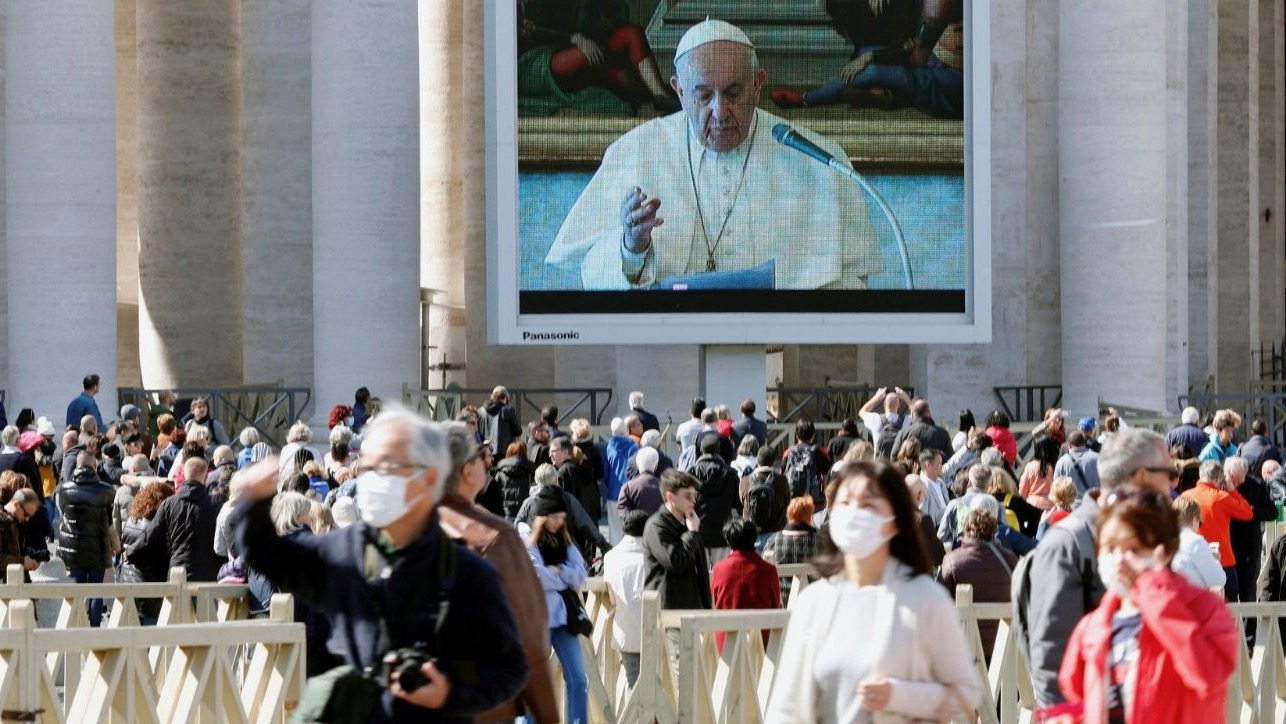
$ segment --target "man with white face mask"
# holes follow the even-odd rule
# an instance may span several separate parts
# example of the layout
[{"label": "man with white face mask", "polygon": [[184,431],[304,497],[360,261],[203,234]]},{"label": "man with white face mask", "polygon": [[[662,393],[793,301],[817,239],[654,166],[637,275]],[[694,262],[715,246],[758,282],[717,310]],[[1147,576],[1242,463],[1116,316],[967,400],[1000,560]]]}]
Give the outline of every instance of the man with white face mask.
[{"label": "man with white face mask", "polygon": [[233,515],[246,562],[277,585],[330,616],[334,631],[328,647],[360,671],[379,672],[386,653],[415,646],[434,659],[418,669],[426,683],[407,691],[396,676],[378,683],[379,701],[373,712],[350,712],[353,721],[403,722],[407,721],[471,722],[475,715],[515,696],[527,681],[528,668],[514,620],[494,569],[468,548],[458,548],[440,529],[436,507],[452,465],[446,437],[440,428],[405,410],[386,410],[365,428],[362,463],[367,470],[357,481],[356,501],[362,521],[326,535],[288,540],[277,538],[269,517],[270,502],[276,492],[277,462],[269,458],[237,474],[245,491]]}]

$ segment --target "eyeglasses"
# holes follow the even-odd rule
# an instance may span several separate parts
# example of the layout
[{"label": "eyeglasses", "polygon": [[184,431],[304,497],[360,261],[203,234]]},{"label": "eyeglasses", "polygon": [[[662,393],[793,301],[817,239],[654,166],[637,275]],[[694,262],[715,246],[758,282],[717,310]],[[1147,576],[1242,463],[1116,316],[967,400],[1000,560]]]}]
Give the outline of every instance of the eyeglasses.
[{"label": "eyeglasses", "polygon": [[1143,467],[1141,470],[1151,473],[1166,475],[1171,482],[1176,481],[1179,477],[1179,472],[1174,466],[1162,466],[1158,467]]}]

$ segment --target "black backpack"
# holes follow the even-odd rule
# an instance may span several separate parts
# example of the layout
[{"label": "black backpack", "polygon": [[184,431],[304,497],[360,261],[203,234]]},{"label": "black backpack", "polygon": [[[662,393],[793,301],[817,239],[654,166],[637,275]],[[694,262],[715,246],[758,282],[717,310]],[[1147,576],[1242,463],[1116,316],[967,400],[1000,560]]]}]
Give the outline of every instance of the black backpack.
[{"label": "black backpack", "polygon": [[883,459],[891,459],[893,456],[893,449],[896,438],[901,428],[891,423],[886,423],[880,431],[876,445],[876,452],[877,456]]},{"label": "black backpack", "polygon": [[752,472],[750,485],[746,494],[745,505],[746,517],[762,532],[772,526],[775,507],[775,496],[772,471],[768,470],[766,475],[762,479],[756,474]]},{"label": "black backpack", "polygon": [[824,508],[825,499],[821,484],[821,475],[815,460],[815,446],[805,443],[798,443],[789,450],[784,468],[784,474],[789,484],[792,497],[799,497],[807,494],[812,497],[817,510]]}]

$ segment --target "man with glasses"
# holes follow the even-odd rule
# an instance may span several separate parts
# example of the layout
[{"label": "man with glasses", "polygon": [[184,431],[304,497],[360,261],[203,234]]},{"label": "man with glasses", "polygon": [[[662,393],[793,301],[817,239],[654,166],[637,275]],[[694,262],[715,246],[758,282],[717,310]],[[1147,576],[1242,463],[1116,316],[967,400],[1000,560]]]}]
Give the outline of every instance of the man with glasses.
[{"label": "man with glasses", "polygon": [[6,568],[12,564],[21,564],[26,571],[32,571],[39,567],[39,562],[24,553],[22,543],[23,539],[22,527],[35,516],[41,507],[41,501],[31,489],[19,488],[14,493],[12,498],[0,510],[0,567]]},{"label": "man with glasses", "polygon": [[[1118,433],[1103,445],[1097,464],[1097,476],[1102,488],[1084,496],[1079,507],[1057,525],[1049,528],[1031,556],[1029,581],[1030,599],[1025,611],[1015,610],[1015,621],[1026,621],[1025,641],[1020,637],[1019,647],[1026,655],[1032,676],[1038,709],[1065,702],[1058,683],[1059,668],[1074,627],[1080,619],[1097,605],[1104,592],[1098,573],[1095,546],[1101,509],[1094,493],[1109,495],[1120,486],[1152,492],[1169,500],[1171,487],[1179,475],[1170,460],[1165,438],[1149,429],[1129,428]],[[1014,595],[1015,608],[1022,608],[1021,596]],[[1015,574],[1015,587],[1022,581]]]},{"label": "man with glasses", "polygon": [[528,680],[528,660],[496,570],[470,549],[459,547],[444,534],[439,523],[439,506],[452,470],[452,455],[443,429],[404,409],[385,410],[367,425],[363,450],[363,473],[356,483],[360,522],[329,534],[286,539],[277,536],[270,516],[271,502],[277,491],[277,460],[268,459],[240,472],[233,482],[244,489],[233,514],[246,564],[332,619],[334,630],[328,646],[359,671],[380,671],[385,654],[414,646],[433,659],[420,666],[425,684],[407,690],[395,675],[387,686],[380,682],[380,699],[373,712],[352,715],[350,720],[380,722],[466,721],[516,696]]}]

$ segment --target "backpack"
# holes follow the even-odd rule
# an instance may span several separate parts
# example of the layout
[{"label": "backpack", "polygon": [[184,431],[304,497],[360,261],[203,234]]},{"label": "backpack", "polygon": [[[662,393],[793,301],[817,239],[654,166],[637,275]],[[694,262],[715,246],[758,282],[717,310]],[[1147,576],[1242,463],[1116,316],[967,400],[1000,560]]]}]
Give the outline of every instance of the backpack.
[{"label": "backpack", "polygon": [[893,450],[895,439],[901,428],[894,424],[890,423],[886,423],[881,429],[878,436],[876,446],[876,456],[883,459],[891,459],[893,455]]},{"label": "backpack", "polygon": [[675,466],[681,471],[687,473],[691,472],[699,455],[696,445],[694,444],[683,449]]},{"label": "backpack", "polygon": [[[1005,516],[1005,522],[1013,531],[1021,533],[1017,516],[1015,512],[1008,508],[1008,503],[1012,498],[1012,494],[1006,494],[1001,506]],[[956,518],[956,531],[957,535],[963,535],[966,518],[970,510],[969,505],[962,505],[957,507]],[[986,493],[980,493],[984,495],[989,495]]]},{"label": "backpack", "polygon": [[773,525],[774,502],[775,494],[773,484],[773,471],[768,470],[767,475],[762,478],[752,473],[750,485],[746,494],[745,505],[746,516],[761,532],[766,530]]},{"label": "backpack", "polygon": [[805,443],[798,443],[789,450],[784,468],[784,474],[789,484],[792,497],[798,497],[806,494],[811,496],[818,511],[825,507],[825,499],[821,484],[821,476],[815,461],[815,446]]},{"label": "backpack", "polygon": [[[1013,607],[1012,626],[1019,651],[1030,672],[1032,664],[1029,647],[1030,632],[1029,611],[1031,600],[1031,571],[1035,557],[1034,553],[1021,556],[1011,575],[1011,599]],[[1080,566],[1083,610],[1087,615],[1096,605],[1093,596],[1093,579],[1097,575],[1095,566],[1097,562],[1094,543],[1087,526],[1077,526],[1074,530],[1064,527],[1050,527],[1041,545],[1048,545],[1049,534],[1060,535],[1066,533],[1074,536]]]}]

